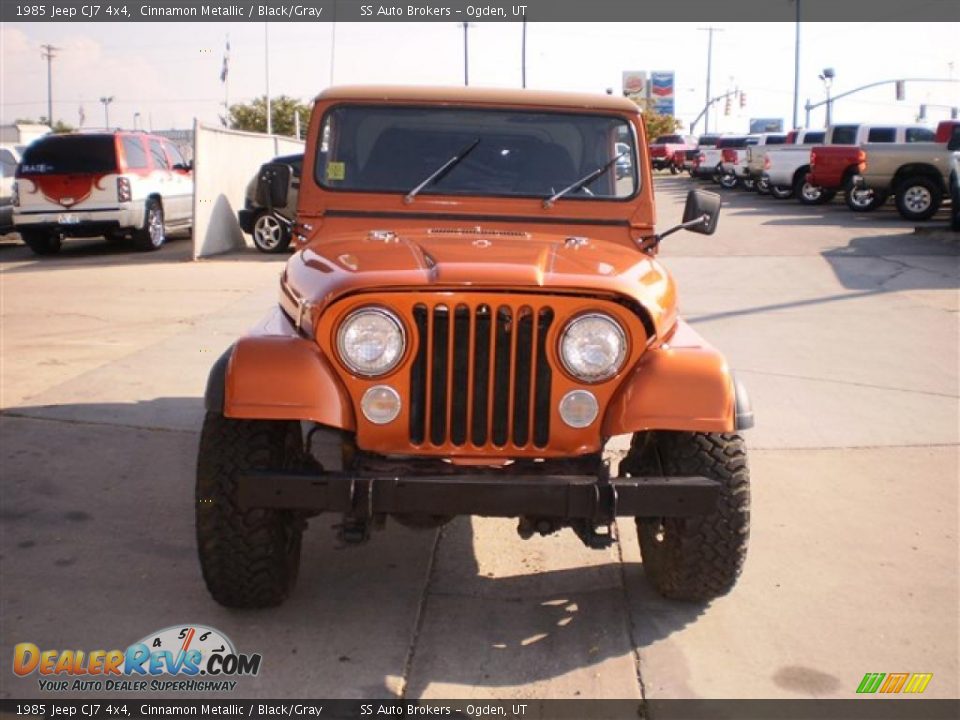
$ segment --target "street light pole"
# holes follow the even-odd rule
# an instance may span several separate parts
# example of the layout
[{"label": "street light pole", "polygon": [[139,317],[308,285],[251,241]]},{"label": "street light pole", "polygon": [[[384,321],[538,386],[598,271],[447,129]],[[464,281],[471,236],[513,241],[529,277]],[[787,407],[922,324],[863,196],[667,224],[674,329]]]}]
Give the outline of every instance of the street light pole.
[{"label": "street light pole", "polygon": [[832,104],[830,92],[833,80],[835,77],[835,72],[833,68],[825,68],[822,73],[818,76],[823,83],[825,88],[826,96],[825,121],[826,126],[830,126],[832,119]]},{"label": "street light pole", "polygon": [[463,22],[462,24],[464,36],[464,85],[469,86],[468,63],[468,36],[469,22]]},{"label": "street light pole", "polygon": [[795,65],[794,82],[793,105],[793,128],[797,128],[798,116],[798,100],[799,78],[800,56],[800,28],[801,6],[801,0],[793,0],[796,4],[795,35]]},{"label": "street light pole", "polygon": [[105,128],[109,129],[110,126],[109,121],[109,117],[108,108],[109,104],[113,102],[114,98],[113,96],[105,96],[100,98],[100,102],[104,105],[105,121]]}]

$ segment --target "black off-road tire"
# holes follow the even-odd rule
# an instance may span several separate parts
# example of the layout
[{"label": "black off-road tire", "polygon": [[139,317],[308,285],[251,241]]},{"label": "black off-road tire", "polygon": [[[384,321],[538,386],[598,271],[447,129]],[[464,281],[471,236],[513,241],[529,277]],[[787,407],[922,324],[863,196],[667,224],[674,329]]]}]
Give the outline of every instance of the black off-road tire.
[{"label": "black off-road tire", "polygon": [[55,254],[59,252],[62,246],[62,241],[60,235],[55,233],[39,230],[20,230],[20,235],[22,240],[31,250],[34,254],[43,256]]},{"label": "black off-road tire", "polygon": [[687,518],[637,518],[636,522],[645,573],[655,590],[668,599],[703,602],[725,595],[731,590],[740,574],[746,554],[749,531],[749,473],[745,445],[741,435],[732,433],[704,433],[661,431],[635,433],[630,452],[621,465],[620,472],[633,475],[702,476],[721,483],[720,494],[714,511],[707,515]]},{"label": "black off-road tire", "polygon": [[134,247],[142,251],[154,251],[159,249],[164,243],[166,239],[163,208],[160,202],[154,198],[148,198],[145,204],[143,227],[133,231],[132,235]]},{"label": "black off-road tire", "polygon": [[219,604],[233,608],[265,608],[281,604],[291,593],[298,575],[304,519],[291,512],[264,508],[242,510],[239,506],[237,476],[243,471],[261,469],[294,469],[304,462],[299,423],[282,421],[237,420],[225,418],[217,412],[208,412],[202,429],[197,467],[196,496],[196,526],[199,557],[203,576],[210,593]]}]

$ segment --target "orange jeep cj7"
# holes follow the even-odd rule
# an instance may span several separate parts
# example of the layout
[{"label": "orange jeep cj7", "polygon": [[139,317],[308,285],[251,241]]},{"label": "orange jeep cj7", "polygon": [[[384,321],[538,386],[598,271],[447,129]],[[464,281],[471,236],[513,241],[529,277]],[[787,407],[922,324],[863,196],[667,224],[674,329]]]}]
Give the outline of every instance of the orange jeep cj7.
[{"label": "orange jeep cj7", "polygon": [[[280,279],[279,303],[258,326],[231,346],[210,371],[197,471],[197,529],[200,560],[207,587],[218,602],[230,607],[265,607],[281,603],[295,586],[306,519],[321,513],[337,513],[340,541],[359,544],[390,517],[407,526],[434,529],[458,515],[517,517],[522,538],[570,527],[589,547],[608,547],[619,515],[636,518],[646,575],[661,595],[682,600],[708,600],[732,589],[745,557],[749,520],[749,474],[741,431],[754,423],[748,397],[720,354],[677,317],[677,291],[672,276],[655,258],[661,238],[682,228],[710,235],[716,226],[720,203],[716,194],[691,190],[681,225],[656,234],[653,182],[643,119],[635,103],[617,97],[510,90],[345,87],[326,90],[315,101],[303,165],[293,254]],[[258,195],[268,207],[285,205],[291,168],[268,163],[259,175]],[[628,455],[612,470],[603,457],[605,442],[621,433],[633,436]],[[628,153],[630,171],[619,178],[614,165]]]}]

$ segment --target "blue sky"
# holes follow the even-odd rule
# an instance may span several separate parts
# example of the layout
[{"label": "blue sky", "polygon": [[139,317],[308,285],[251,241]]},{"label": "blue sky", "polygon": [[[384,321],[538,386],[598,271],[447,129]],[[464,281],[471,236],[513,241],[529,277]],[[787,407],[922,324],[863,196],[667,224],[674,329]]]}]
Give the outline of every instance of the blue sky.
[{"label": "blue sky", "polygon": [[[216,123],[225,96],[219,76],[227,33],[231,46],[229,94],[232,102],[246,100],[266,92],[264,24],[160,23],[8,23],[0,29],[3,63],[0,72],[0,120],[46,115],[46,68],[39,45],[49,42],[61,48],[54,64],[54,116],[76,126],[81,106],[88,126],[104,124],[100,96],[112,96],[110,124],[132,127],[134,112],[156,129],[190,127],[193,117]],[[335,40],[333,83],[463,84],[463,33],[456,23],[337,23],[335,33],[330,22],[270,23],[270,92],[309,99],[331,83],[331,44]],[[619,91],[623,70],[674,70],[677,75],[677,113],[688,122],[701,111],[704,102],[707,35],[697,29],[707,23],[601,24],[531,23],[528,27],[528,87],[602,92],[609,87]],[[823,99],[823,87],[817,75],[827,65],[836,69],[835,93],[877,80],[899,77],[960,77],[960,25],[947,23],[913,24],[875,23],[803,23],[800,101]],[[794,24],[730,23],[714,37],[713,94],[738,86],[747,94],[747,105],[728,116],[713,112],[720,130],[744,131],[750,117],[782,117],[790,125],[792,106]],[[515,87],[520,85],[520,24],[478,22],[470,30],[470,84]],[[920,103],[960,105],[960,84],[908,84],[906,102],[896,102],[892,85],[836,102],[834,120],[912,121]],[[931,120],[946,116],[947,110],[931,109]],[[814,111],[813,125],[823,123],[822,110]]]}]

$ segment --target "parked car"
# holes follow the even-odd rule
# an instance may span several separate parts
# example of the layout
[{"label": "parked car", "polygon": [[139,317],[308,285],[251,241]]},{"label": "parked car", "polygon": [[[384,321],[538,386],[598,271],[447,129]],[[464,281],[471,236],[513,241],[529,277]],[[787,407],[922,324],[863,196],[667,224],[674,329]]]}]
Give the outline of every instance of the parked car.
[{"label": "parked car", "polygon": [[712,178],[715,174],[712,168],[707,168],[704,163],[706,151],[714,147],[722,135],[718,134],[705,134],[700,136],[694,149],[686,151],[685,159],[685,164],[691,176],[697,178]]},{"label": "parked car", "polygon": [[[758,136],[757,143],[746,147],[744,166],[741,172],[745,178],[749,178],[754,189],[761,194],[768,194],[769,188],[763,177],[764,161],[768,149],[772,146],[784,144],[787,140],[787,133],[765,133]],[[748,185],[745,179],[744,185]]]},{"label": "parked car", "polygon": [[679,171],[675,164],[674,157],[677,152],[685,152],[696,147],[696,141],[693,137],[674,134],[658,136],[649,146],[649,156],[654,170],[670,169],[673,175]]},{"label": "parked car", "polygon": [[23,146],[12,144],[1,144],[0,149],[0,235],[13,231],[13,200],[14,180],[16,169],[22,154]]},{"label": "parked car", "polygon": [[749,148],[756,145],[760,140],[760,135],[748,135],[741,138],[725,139],[717,146],[721,148],[721,160],[722,176],[720,180],[721,186],[729,189],[741,185],[750,190],[754,189],[754,182],[747,173],[747,153]]},{"label": "parked car", "polygon": [[630,144],[622,142],[618,142],[615,146],[617,154],[617,159],[615,167],[616,179],[624,179],[632,174],[633,161],[632,160],[632,150]]},{"label": "parked car", "polygon": [[113,241],[131,237],[135,248],[142,250],[156,250],[165,242],[167,229],[192,226],[193,198],[192,164],[184,160],[176,146],[165,138],[144,133],[120,131],[112,132],[49,134],[36,140],[26,148],[16,174],[14,225],[24,242],[39,256],[59,252],[63,238],[103,236]]},{"label": "parked car", "polygon": [[900,215],[907,220],[918,221],[929,219],[939,210],[944,198],[950,194],[950,180],[952,153],[960,149],[960,122],[952,122],[942,125],[942,133],[937,137],[947,140],[945,144],[934,142],[891,144],[866,143],[863,147],[865,154],[862,170],[852,178],[855,189],[866,189],[877,193],[895,196],[895,204]]},{"label": "parked car", "polygon": [[809,167],[811,146],[824,144],[825,131],[802,129],[789,132],[785,142],[769,149],[764,158],[763,182],[769,189],[770,195],[777,199],[786,199],[797,195],[804,204],[817,204],[829,201],[834,196],[817,188],[809,186],[805,180]]},{"label": "parked car", "polygon": [[887,197],[885,193],[855,188],[852,179],[859,171],[866,157],[862,147],[866,143],[901,143],[930,142],[935,139],[935,133],[927,127],[919,125],[879,125],[871,124],[851,125],[835,125],[827,131],[827,144],[815,146],[811,149],[810,168],[807,178],[809,184],[832,192],[843,191],[849,208],[856,211],[869,211],[883,204]]},{"label": "parked car", "polygon": [[291,169],[292,181],[286,204],[282,207],[267,208],[259,204],[256,191],[261,170],[251,179],[246,188],[244,208],[238,211],[238,219],[241,229],[252,237],[255,246],[259,251],[267,253],[281,253],[288,249],[291,239],[291,227],[295,218],[302,171],[303,153],[276,157],[270,163],[288,165]]},{"label": "parked car", "polygon": [[951,228],[955,231],[960,231],[960,150],[951,154],[951,173],[950,177],[951,197]]},{"label": "parked car", "polygon": [[[310,120],[299,197],[297,247],[280,279],[279,301],[263,322],[229,348],[210,370],[198,454],[195,495],[196,533],[202,576],[214,600],[228,607],[276,606],[289,596],[295,584],[307,519],[322,513],[338,518],[335,528],[342,543],[363,543],[390,519],[414,528],[438,528],[460,514],[517,518],[521,538],[571,528],[589,548],[611,547],[616,516],[635,518],[647,581],[667,598],[702,602],[731,591],[745,558],[749,519],[749,474],[742,430],[754,424],[748,398],[721,355],[678,316],[676,281],[655,256],[661,240],[681,226],[708,235],[715,229],[721,202],[717,194],[690,190],[682,224],[656,235],[654,188],[641,112],[628,98],[514,90],[353,87],[327,89],[317,97]],[[631,448],[617,468],[608,468],[602,454],[608,437],[633,433]],[[633,175],[616,181],[614,140],[622,134],[637,160]],[[272,201],[282,205],[287,185],[279,172],[261,174]]]}]

